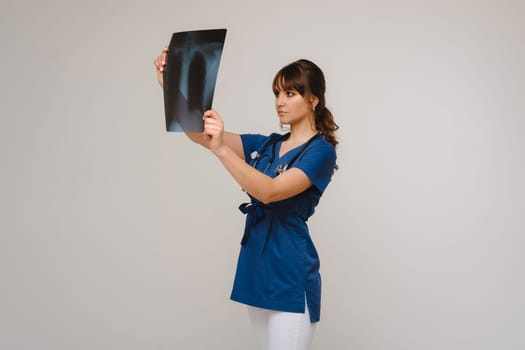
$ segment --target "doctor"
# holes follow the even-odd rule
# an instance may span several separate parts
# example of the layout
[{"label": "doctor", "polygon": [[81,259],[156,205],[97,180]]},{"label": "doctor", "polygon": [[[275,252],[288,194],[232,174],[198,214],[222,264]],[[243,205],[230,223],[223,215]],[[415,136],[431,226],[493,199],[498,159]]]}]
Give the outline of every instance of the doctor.
[{"label": "doctor", "polygon": [[[306,350],[310,347],[316,323],[320,320],[321,294],[320,260],[308,229],[307,220],[312,215],[336,168],[336,141],[335,133],[338,128],[330,111],[325,106],[325,78],[320,68],[309,60],[301,59],[287,65],[277,72],[272,83],[276,110],[280,123],[290,125],[290,132],[283,135],[236,134],[224,131],[224,122],[215,110],[209,110],[204,113],[204,131],[200,133],[186,133],[191,140],[207,148],[219,159],[230,174],[247,193],[250,201],[242,204],[239,209],[247,215],[245,229],[242,239],[231,299],[247,305],[249,317],[261,336],[262,350]],[[164,66],[168,52],[166,47],[155,61],[158,82],[162,87]]]}]

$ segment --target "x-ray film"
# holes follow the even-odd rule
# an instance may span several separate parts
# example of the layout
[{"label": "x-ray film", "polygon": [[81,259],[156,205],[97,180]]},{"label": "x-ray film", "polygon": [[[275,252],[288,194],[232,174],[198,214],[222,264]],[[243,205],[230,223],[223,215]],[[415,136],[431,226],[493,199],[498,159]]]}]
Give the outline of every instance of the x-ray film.
[{"label": "x-ray film", "polygon": [[226,34],[226,29],[213,29],[173,33],[169,44],[163,80],[166,126],[167,132],[203,132],[203,123],[202,116],[204,112],[212,107],[213,98],[219,66]]}]

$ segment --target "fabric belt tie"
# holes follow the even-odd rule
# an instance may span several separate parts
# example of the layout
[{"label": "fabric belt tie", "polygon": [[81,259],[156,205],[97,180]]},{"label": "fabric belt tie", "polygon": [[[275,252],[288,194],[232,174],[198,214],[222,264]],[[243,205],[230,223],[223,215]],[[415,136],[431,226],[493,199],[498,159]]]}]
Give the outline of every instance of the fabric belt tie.
[{"label": "fabric belt tie", "polygon": [[245,245],[249,238],[250,233],[248,232],[248,228],[253,226],[264,217],[264,207],[257,203],[243,203],[239,206],[239,210],[244,214],[248,214],[243,236],[241,241],[241,245]]}]

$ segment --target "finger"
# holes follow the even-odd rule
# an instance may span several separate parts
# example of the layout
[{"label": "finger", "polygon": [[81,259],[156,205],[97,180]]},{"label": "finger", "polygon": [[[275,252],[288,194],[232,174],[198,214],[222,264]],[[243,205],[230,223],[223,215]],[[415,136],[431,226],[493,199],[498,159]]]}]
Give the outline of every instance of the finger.
[{"label": "finger", "polygon": [[167,56],[168,52],[168,48],[166,47],[164,47],[163,51],[160,56],[161,62],[160,62],[163,67],[166,63]]},{"label": "finger", "polygon": [[220,123],[212,121],[207,121],[204,126],[205,128],[206,129],[210,131],[212,130],[216,130],[219,132],[221,132],[223,130],[223,126],[222,123]]},{"label": "finger", "polygon": [[210,110],[205,111],[203,115],[203,119],[205,120],[208,118],[210,118],[214,120],[221,120],[221,119],[216,111],[212,109],[208,109]]},{"label": "finger", "polygon": [[158,57],[154,60],[154,64],[158,72],[159,71],[163,71],[160,69],[164,67],[162,66],[160,57]]},{"label": "finger", "polygon": [[166,62],[165,57],[159,56],[158,61],[158,67],[160,68],[158,68],[160,72],[163,72],[165,69],[165,63],[166,65],[165,60]]},{"label": "finger", "polygon": [[206,122],[204,126],[204,129],[208,131],[215,131],[213,130],[220,131],[222,128],[222,126],[218,124],[209,122]]},{"label": "finger", "polygon": [[215,113],[205,113],[203,116],[204,123],[205,122],[215,122],[219,120],[219,119]]},{"label": "finger", "polygon": [[214,113],[213,109],[208,109],[210,110],[206,110],[203,114],[203,119],[204,119],[209,116],[210,116]]},{"label": "finger", "polygon": [[222,123],[219,122],[211,119],[212,118],[208,118],[204,123],[204,127],[211,130],[213,129],[218,130],[222,130],[223,126]]},{"label": "finger", "polygon": [[154,64],[156,67],[157,71],[162,72],[164,71],[165,67],[168,49],[167,47],[164,47],[160,55],[154,60]]}]

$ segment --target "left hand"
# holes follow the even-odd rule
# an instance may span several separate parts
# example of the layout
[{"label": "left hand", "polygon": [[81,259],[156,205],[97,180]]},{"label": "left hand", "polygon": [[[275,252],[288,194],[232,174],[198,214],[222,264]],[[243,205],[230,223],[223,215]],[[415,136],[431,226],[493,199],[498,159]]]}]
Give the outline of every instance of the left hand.
[{"label": "left hand", "polygon": [[164,47],[164,48],[160,55],[154,60],[154,64],[156,68],[157,78],[157,80],[160,86],[163,87],[163,76],[165,68],[166,60],[167,62],[168,47]]},{"label": "left hand", "polygon": [[211,109],[205,112],[203,116],[204,122],[204,129],[203,133],[210,149],[214,154],[218,154],[221,150],[224,145],[223,141],[224,129],[224,125],[223,121],[215,110]]}]

